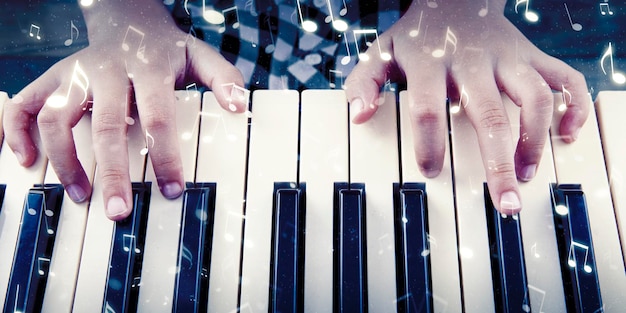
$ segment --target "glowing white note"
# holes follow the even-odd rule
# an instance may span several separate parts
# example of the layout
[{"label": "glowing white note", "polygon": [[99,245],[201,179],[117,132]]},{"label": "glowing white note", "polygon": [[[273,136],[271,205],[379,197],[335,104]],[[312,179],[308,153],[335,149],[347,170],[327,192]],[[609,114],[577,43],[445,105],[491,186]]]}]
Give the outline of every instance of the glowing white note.
[{"label": "glowing white note", "polygon": [[575,241],[572,241],[570,245],[569,251],[568,254],[568,265],[573,268],[577,268],[577,263],[575,253],[575,249],[577,248],[582,249],[585,253],[585,255],[583,265],[583,270],[588,273],[592,273],[592,268],[588,263],[589,247],[586,245],[579,243]]},{"label": "glowing white note", "polygon": [[447,50],[448,44],[449,42],[453,47],[452,55],[456,52],[457,46],[457,40],[458,42],[456,35],[451,31],[449,27],[448,26],[446,33],[444,44],[444,45],[442,49],[437,49],[432,52],[432,56],[438,58],[440,58],[444,56]]},{"label": "glowing white note", "polygon": [[131,250],[135,250],[135,240],[134,242],[135,237],[134,235],[128,234],[124,234],[122,240],[122,247],[124,252],[129,252],[129,254]]},{"label": "glowing white note", "polygon": [[533,23],[538,21],[539,19],[539,15],[535,12],[531,10],[529,10],[530,0],[516,0],[515,8],[515,12],[518,13],[518,6],[525,3],[525,7],[524,16],[528,21],[533,22]]},{"label": "glowing white note", "polygon": [[44,276],[48,271],[50,266],[50,259],[48,258],[42,257],[38,257],[37,261],[38,265],[38,273],[40,276]]},{"label": "glowing white note", "polygon": [[610,8],[608,3],[600,3],[599,5],[600,9],[600,13],[603,15],[613,15],[614,13]]},{"label": "glowing white note", "polygon": [[[146,143],[145,147],[140,150],[140,154],[145,156],[146,155],[149,153],[149,149],[153,148],[155,143],[153,136],[147,131],[146,132]],[[150,144],[150,148],[148,147]]]},{"label": "glowing white note", "polygon": [[224,16],[224,20],[221,27],[219,28],[219,32],[222,33],[226,30],[227,25],[231,25],[233,29],[238,29],[240,25],[239,18],[238,10],[237,6],[233,6],[222,11],[222,15]]},{"label": "glowing white note", "polygon": [[428,6],[428,7],[433,8],[437,8],[438,6],[437,2],[435,1],[437,0],[428,0],[426,1]]},{"label": "glowing white note", "polygon": [[233,83],[229,83],[227,84],[223,84],[222,87],[225,94],[229,94],[228,98],[227,96],[229,110],[233,111],[233,112],[237,110],[237,108],[233,102],[233,101],[237,101],[244,104],[247,109],[249,102],[250,91]]},{"label": "glowing white note", "polygon": [[609,58],[610,62],[611,76],[614,82],[618,84],[624,84],[626,81],[626,77],[623,73],[617,72],[616,73],[614,69],[613,56],[613,50],[611,42],[609,42],[609,45],[607,49],[603,55],[600,62],[601,68],[604,74],[606,75],[607,73],[604,64],[606,59]]},{"label": "glowing white note", "polygon": [[40,34],[40,27],[34,24],[31,24],[29,34],[30,37],[34,37],[38,40],[42,39],[41,38],[39,32]]},{"label": "glowing white note", "polygon": [[145,57],[145,46],[143,43],[145,37],[145,33],[139,30],[131,25],[129,25],[125,34],[122,44],[122,49],[125,51],[129,51],[130,47],[129,43],[132,39],[128,39],[129,35],[133,36],[138,37],[134,42],[138,42],[136,53],[136,57],[141,60],[145,63],[148,63],[148,61]]},{"label": "glowing white note", "polygon": [[421,25],[423,17],[423,11],[421,11],[417,29],[416,30],[412,30],[409,32],[409,36],[412,37],[417,37],[419,35],[421,27]]},{"label": "glowing white note", "polygon": [[480,17],[484,17],[488,14],[489,10],[489,0],[485,0],[485,6],[480,9],[478,13],[478,14]]},{"label": "glowing white note", "polygon": [[[339,88],[343,88],[343,72],[339,70],[329,70],[329,78],[328,76],[329,83],[329,87],[332,89],[338,88],[336,87],[339,86]],[[339,84],[336,83],[339,82]]]},{"label": "glowing white note", "polygon": [[348,24],[344,21],[340,19],[335,19],[334,15],[333,14],[333,9],[330,0],[326,0],[329,13],[328,17],[325,20],[326,23],[331,23],[334,29],[341,32],[345,32],[348,28]]},{"label": "glowing white note", "polygon": [[571,17],[568,7],[566,3],[564,3],[565,9],[571,26],[574,31],[578,31],[582,30],[583,27],[582,26],[580,23],[574,23]]},{"label": "glowing white note", "polygon": [[224,15],[221,13],[213,9],[214,8],[207,9],[206,4],[206,0],[202,0],[202,6],[203,18],[209,23],[215,25],[219,25],[224,23],[225,19]]},{"label": "glowing white note", "polygon": [[351,58],[351,56],[350,49],[348,44],[347,37],[346,33],[343,34],[345,46],[347,55],[342,57],[341,62],[342,65],[346,65],[350,62]]},{"label": "glowing white note", "polygon": [[[192,97],[191,96],[192,91],[197,91],[197,86],[196,83],[192,83],[186,86],[186,96],[185,100],[189,101],[188,100]],[[199,96],[198,95],[198,93],[197,92],[192,95],[195,97]]]},{"label": "glowing white note", "polygon": [[265,52],[266,54],[270,54],[274,52],[275,48],[275,41],[273,35],[273,30],[269,16],[266,20],[268,27],[268,31],[272,43],[266,46],[265,48]]},{"label": "glowing white note", "polygon": [[87,100],[89,84],[89,80],[85,72],[80,66],[77,60],[73,71],[68,89],[66,95],[53,95],[49,97],[46,101],[46,105],[53,106],[51,107],[59,108],[67,105],[70,96],[72,91],[72,87],[75,85],[82,91],[83,97],[79,105],[83,105]]},{"label": "glowing white note", "polygon": [[[369,56],[364,52],[366,51],[361,52],[359,46],[359,41],[358,37],[362,36],[365,41],[365,45],[370,48],[374,41],[376,42],[378,48],[378,52],[381,59],[387,61],[391,60],[391,56],[388,52],[383,52],[380,43],[377,29],[366,29],[364,30],[354,30],[353,33],[358,56],[360,60],[365,61],[369,60]],[[368,38],[368,37],[374,36],[373,41]]]},{"label": "glowing white note", "polygon": [[[71,21],[70,30],[70,38],[65,41],[64,44],[65,46],[69,46],[73,44],[74,40],[76,40],[77,39],[79,35],[79,31],[77,27],[74,25],[73,21]],[[74,31],[76,35],[74,36]]]},{"label": "glowing white note", "polygon": [[316,23],[310,20],[305,20],[303,16],[302,11],[300,0],[296,0],[297,4],[297,8],[301,25],[302,29],[306,31],[307,32],[314,32],[316,31],[318,27]]}]

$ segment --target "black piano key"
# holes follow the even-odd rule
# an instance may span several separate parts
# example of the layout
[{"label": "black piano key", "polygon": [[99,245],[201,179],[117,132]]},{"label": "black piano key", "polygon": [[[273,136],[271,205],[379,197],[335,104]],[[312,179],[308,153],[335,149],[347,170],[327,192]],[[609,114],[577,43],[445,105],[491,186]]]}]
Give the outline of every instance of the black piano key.
[{"label": "black piano key", "polygon": [[368,308],[367,292],[366,229],[366,217],[365,186],[361,183],[334,183],[334,258],[333,275],[334,285],[333,300],[334,312],[367,312]]},{"label": "black piano key", "polygon": [[270,313],[302,312],[304,301],[304,257],[305,197],[305,183],[300,184],[297,188],[294,183],[282,182],[274,184],[274,196],[272,226],[272,241],[270,286]]},{"label": "black piano key", "polygon": [[0,184],[0,212],[1,210],[3,205],[4,195],[5,195],[6,185],[4,184]]},{"label": "black piano key", "polygon": [[145,236],[148,213],[148,208],[150,200],[151,183],[132,183],[133,201],[133,211],[128,217],[121,221],[116,222],[113,231],[112,240],[103,306],[103,312],[132,312],[136,311],[139,288],[141,280],[141,272],[143,257],[143,250],[145,242]]},{"label": "black piano key", "polygon": [[565,292],[566,304],[568,312],[598,312],[602,307],[602,303],[593,246],[585,197],[580,184],[552,184],[551,188],[555,229],[561,265],[561,270]]},{"label": "black piano key", "polygon": [[495,209],[486,183],[484,185],[484,194],[487,220],[487,224],[491,258],[491,265],[494,293],[494,300],[497,312],[530,312],[531,310],[528,285],[523,246],[523,242],[519,215],[506,216],[502,214]]},{"label": "black piano key", "polygon": [[56,184],[38,185],[31,189],[25,199],[23,213],[17,240],[16,248],[3,312],[40,312],[46,284],[49,272],[51,258],[55,240],[64,191],[62,185]]},{"label": "black piano key", "polygon": [[401,186],[394,183],[394,207],[396,258],[397,291],[398,295],[397,308],[399,313],[420,312],[433,312],[432,288],[430,262],[430,252],[428,240],[428,221],[425,183],[405,183]]},{"label": "black piano key", "polygon": [[177,272],[175,280],[173,307],[172,312],[206,312],[208,301],[208,281],[213,230],[213,221],[215,209],[215,201],[216,183],[188,183],[184,195],[181,222],[179,247],[178,251]]}]

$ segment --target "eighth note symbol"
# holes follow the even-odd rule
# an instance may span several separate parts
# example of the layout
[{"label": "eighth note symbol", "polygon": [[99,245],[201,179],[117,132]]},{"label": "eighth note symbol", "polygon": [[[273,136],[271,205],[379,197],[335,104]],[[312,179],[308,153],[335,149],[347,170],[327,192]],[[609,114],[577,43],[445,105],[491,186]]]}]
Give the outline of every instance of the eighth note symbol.
[{"label": "eighth note symbol", "polygon": [[[73,21],[71,21],[70,30],[70,38],[66,40],[65,40],[64,44],[65,46],[69,46],[73,44],[74,40],[78,38],[79,34],[79,32],[78,28],[74,25]],[[76,34],[75,38],[74,36],[74,30]]]},{"label": "eighth note symbol", "polygon": [[[146,155],[148,154],[149,150],[150,149],[154,147],[154,142],[155,144],[154,138],[150,135],[148,131],[146,131],[146,146],[140,150],[140,154],[145,156]],[[150,146],[150,148],[148,148],[149,143],[151,143]]]}]

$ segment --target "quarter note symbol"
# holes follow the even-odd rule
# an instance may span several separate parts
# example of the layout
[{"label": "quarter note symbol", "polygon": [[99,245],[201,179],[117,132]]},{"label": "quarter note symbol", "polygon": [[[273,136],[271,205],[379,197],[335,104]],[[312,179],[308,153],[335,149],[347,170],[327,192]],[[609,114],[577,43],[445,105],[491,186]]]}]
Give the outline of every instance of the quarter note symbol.
[{"label": "quarter note symbol", "polygon": [[40,34],[40,27],[34,24],[31,24],[29,34],[30,37],[34,37],[38,40],[42,39],[41,38],[39,32]]},{"label": "quarter note symbol", "polygon": [[574,23],[572,20],[568,7],[566,3],[564,3],[564,4],[569,21],[571,26],[574,31],[581,31],[583,27],[582,26],[580,23]]},{"label": "quarter note symbol", "polygon": [[[71,21],[70,30],[70,38],[65,41],[64,44],[65,46],[69,46],[73,44],[74,40],[76,40],[77,39],[79,35],[79,31],[77,27],[74,25],[73,21]],[[74,36],[74,31],[76,35]]]},{"label": "quarter note symbol", "polygon": [[265,48],[265,52],[266,54],[270,54],[274,52],[275,48],[275,41],[273,35],[273,29],[269,17],[266,19],[268,27],[268,32],[270,36],[272,43],[267,45]]},{"label": "quarter note symbol", "polygon": [[346,65],[350,62],[351,58],[350,48],[349,47],[346,34],[344,32],[343,37],[344,35],[344,39],[346,50],[347,55],[342,57],[341,62],[342,65]]},{"label": "quarter note symbol", "polygon": [[603,55],[600,62],[601,68],[604,74],[606,75],[607,73],[605,69],[604,64],[606,59],[609,58],[610,62],[611,76],[614,82],[618,84],[622,84],[626,83],[626,77],[623,73],[617,72],[616,73],[614,69],[613,56],[613,50],[611,42],[609,42],[609,45],[607,49]]},{"label": "quarter note symbol", "polygon": [[449,27],[448,27],[446,32],[446,36],[443,48],[441,49],[437,49],[432,52],[432,56],[437,58],[441,58],[445,55],[448,43],[450,43],[454,48],[452,53],[453,55],[456,51],[457,45],[457,38],[455,34],[451,31]]},{"label": "quarter note symbol", "polygon": [[518,6],[525,3],[525,8],[524,17],[530,22],[536,22],[540,19],[537,13],[533,11],[529,10],[530,0],[516,0],[515,8],[515,12],[518,13]]},{"label": "quarter note symbol", "polygon": [[610,3],[601,3],[599,4],[600,8],[600,13],[603,15],[612,15],[615,13],[610,9],[609,4]]},{"label": "quarter note symbol", "polygon": [[310,20],[305,20],[302,13],[302,9],[301,5],[300,0],[296,0],[297,4],[297,8],[301,25],[302,29],[306,31],[307,32],[314,32],[316,31],[318,27],[316,23]]}]

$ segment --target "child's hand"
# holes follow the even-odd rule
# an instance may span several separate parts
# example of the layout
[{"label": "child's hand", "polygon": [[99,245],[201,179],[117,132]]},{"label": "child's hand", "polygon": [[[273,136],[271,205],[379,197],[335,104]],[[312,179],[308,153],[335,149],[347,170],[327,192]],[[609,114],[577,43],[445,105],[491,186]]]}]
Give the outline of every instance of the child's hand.
[{"label": "child's hand", "polygon": [[[29,134],[29,128],[36,118],[43,143],[51,164],[73,201],[85,201],[91,193],[91,187],[77,158],[71,130],[86,111],[87,102],[93,100],[93,139],[99,177],[103,185],[107,216],[117,221],[129,215],[132,208],[132,199],[126,138],[129,104],[135,101],[142,127],[156,139],[150,155],[161,192],[168,198],[178,197],[183,189],[182,165],[178,145],[175,121],[174,88],[183,88],[192,82],[211,87],[223,108],[243,113],[245,103],[237,103],[229,108],[227,99],[229,95],[222,85],[232,83],[243,87],[243,78],[237,69],[204,42],[192,39],[178,29],[161,3],[157,1],[139,1],[94,2],[93,7],[83,8],[89,31],[90,46],[56,64],[12,99],[5,107],[4,124],[7,142],[23,166],[30,166],[37,157],[37,151]],[[72,92],[66,94],[71,84]],[[89,85],[84,92],[87,80]]]},{"label": "child's hand", "polygon": [[[503,15],[504,1],[497,4],[491,2],[490,12],[481,11],[484,1],[455,1],[439,2],[436,9],[414,1],[405,15],[389,30],[380,36],[381,51],[391,53],[391,61],[385,61],[379,54],[378,49],[368,49],[369,60],[359,62],[346,81],[346,91],[353,110],[361,111],[353,120],[357,123],[365,122],[375,113],[380,89],[387,78],[402,77],[406,79],[411,109],[416,160],[425,176],[434,177],[441,171],[447,134],[446,105],[447,87],[452,93],[461,94],[462,90],[471,100],[469,105],[463,107],[476,130],[491,196],[497,209],[506,214],[517,213],[521,208],[517,179],[528,180],[533,178],[546,140],[553,113],[553,97],[551,89],[560,91],[564,88],[571,93],[571,100],[560,126],[560,134],[567,142],[575,140],[578,131],[586,119],[589,109],[589,100],[584,76],[562,62],[543,53],[528,41]],[[521,109],[521,137],[515,150],[509,122],[500,97],[500,91],[504,91]],[[487,166],[488,162],[495,165],[492,170]]]}]

